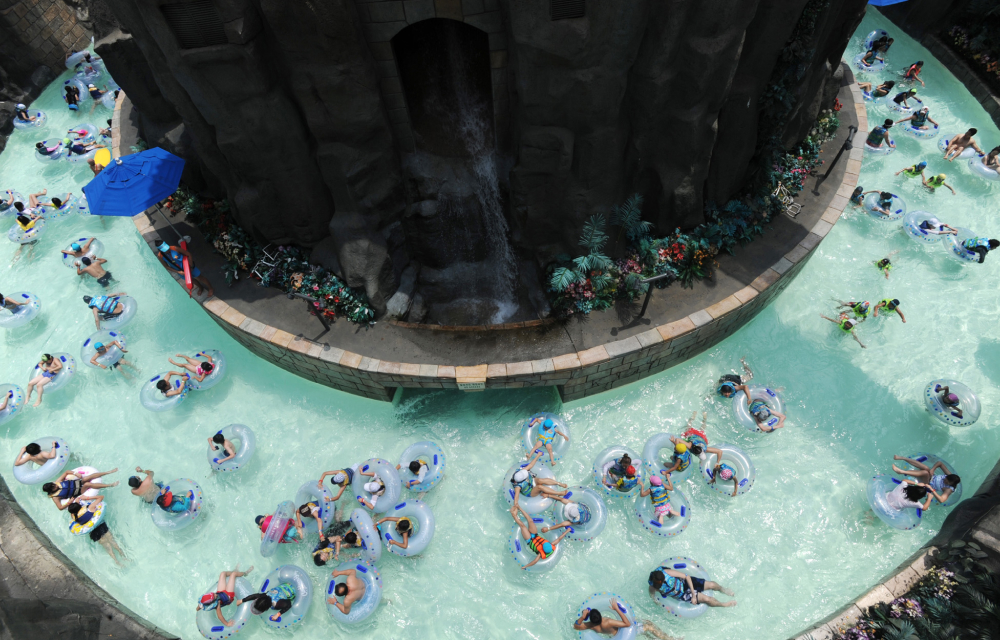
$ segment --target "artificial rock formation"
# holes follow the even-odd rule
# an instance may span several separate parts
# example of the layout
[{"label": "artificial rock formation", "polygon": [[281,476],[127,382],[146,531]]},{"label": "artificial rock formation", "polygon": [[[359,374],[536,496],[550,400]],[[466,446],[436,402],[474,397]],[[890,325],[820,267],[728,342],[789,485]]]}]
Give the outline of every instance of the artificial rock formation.
[{"label": "artificial rock formation", "polygon": [[[566,15],[556,14],[572,4],[540,0],[326,0],[314,3],[260,0],[64,0],[76,6],[98,37],[98,51],[141,113],[147,140],[174,150],[192,162],[191,180],[206,191],[229,198],[241,223],[263,241],[314,246],[354,286],[363,286],[381,312],[410,262],[421,268],[415,290],[405,296],[431,314],[482,285],[483,274],[511,271],[498,288],[518,286],[518,263],[528,258],[543,264],[556,253],[574,253],[581,223],[637,192],[645,197],[644,213],[661,234],[701,223],[706,201],[724,202],[738,193],[756,169],[761,101],[782,58],[792,56],[805,72],[790,94],[791,114],[775,134],[788,147],[803,137],[840,82],[838,60],[863,14],[866,0],[639,0],[580,3]],[[818,13],[814,35],[800,51],[785,50],[806,8]],[[198,38],[169,16],[196,6]],[[470,145],[466,102],[477,110],[479,143]],[[509,234],[511,247],[496,239]]]}]

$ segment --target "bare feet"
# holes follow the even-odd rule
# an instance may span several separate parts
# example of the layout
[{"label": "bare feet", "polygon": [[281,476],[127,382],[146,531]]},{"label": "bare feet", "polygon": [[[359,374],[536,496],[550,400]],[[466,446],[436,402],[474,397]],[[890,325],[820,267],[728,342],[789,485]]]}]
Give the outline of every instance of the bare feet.
[{"label": "bare feet", "polygon": [[897,473],[902,474],[903,472],[902,470],[898,468],[894,463],[892,466],[893,471],[894,471]]},{"label": "bare feet", "polygon": [[733,600],[721,604],[724,607],[732,607],[737,606],[737,601]]},{"label": "bare feet", "polygon": [[730,597],[732,597],[736,594],[730,589],[723,587],[720,584],[720,592]]},{"label": "bare feet", "polygon": [[115,487],[119,485],[120,483],[119,481],[115,481],[115,482],[110,484],[110,487]]},{"label": "bare feet", "polygon": [[900,460],[904,459],[904,457],[899,455],[894,455],[893,458],[895,460]]}]

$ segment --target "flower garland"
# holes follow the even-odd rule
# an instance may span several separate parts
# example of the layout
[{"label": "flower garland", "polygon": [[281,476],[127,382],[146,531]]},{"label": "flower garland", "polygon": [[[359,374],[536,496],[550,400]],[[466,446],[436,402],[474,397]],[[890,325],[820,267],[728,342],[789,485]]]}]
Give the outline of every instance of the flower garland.
[{"label": "flower garland", "polygon": [[[241,272],[251,272],[260,279],[260,286],[277,288],[287,293],[297,293],[308,296],[312,302],[314,312],[332,320],[340,316],[353,323],[370,325],[374,323],[375,314],[364,292],[350,288],[334,274],[319,266],[310,264],[305,250],[294,246],[279,246],[275,255],[268,255],[258,242],[232,219],[228,201],[205,201],[182,186],[166,203],[171,212],[184,214],[201,232],[217,253],[227,260],[223,268],[228,284],[238,280]],[[262,273],[257,267],[265,257],[274,264]]]}]

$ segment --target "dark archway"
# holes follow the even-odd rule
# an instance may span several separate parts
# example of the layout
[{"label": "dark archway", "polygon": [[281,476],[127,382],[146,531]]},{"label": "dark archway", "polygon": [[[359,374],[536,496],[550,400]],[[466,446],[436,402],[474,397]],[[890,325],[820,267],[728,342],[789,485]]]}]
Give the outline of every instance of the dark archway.
[{"label": "dark archway", "polygon": [[391,42],[398,68],[417,148],[436,155],[456,157],[467,157],[495,149],[491,72],[488,35],[475,27],[450,19],[432,18],[412,25],[399,32]]}]

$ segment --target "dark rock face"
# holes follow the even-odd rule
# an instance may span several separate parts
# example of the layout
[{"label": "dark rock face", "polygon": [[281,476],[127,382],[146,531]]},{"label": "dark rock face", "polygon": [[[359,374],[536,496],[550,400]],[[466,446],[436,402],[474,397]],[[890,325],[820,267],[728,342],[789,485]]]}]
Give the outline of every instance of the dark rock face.
[{"label": "dark rock face", "polygon": [[[633,191],[645,196],[644,214],[663,233],[701,223],[706,200],[725,202],[742,188],[754,168],[760,100],[789,38],[809,0],[639,0],[586,3],[586,17],[551,21],[547,0],[430,1],[332,0],[311,3],[280,0],[210,0],[219,14],[215,32],[227,43],[184,49],[156,0],[67,0],[101,39],[97,49],[143,116],[146,136],[191,160],[204,188],[229,198],[241,223],[265,242],[293,242],[313,247],[353,285],[364,286],[380,310],[395,291],[400,275],[411,261],[421,267],[411,307],[431,315],[483,285],[479,274],[506,263],[517,282],[517,254],[540,257],[575,251],[580,225],[592,214],[606,212]],[[839,83],[839,58],[864,10],[865,0],[827,2],[820,15],[810,51],[800,52],[807,72],[793,91],[793,110],[779,138],[788,146],[802,138]],[[493,204],[483,202],[481,173],[461,147],[462,119],[456,108],[428,109],[428,94],[460,94],[459,85],[482,97],[488,113],[479,129],[494,164]],[[483,213],[501,201],[513,246],[498,263],[496,219]],[[447,49],[455,43],[467,53],[466,62],[454,67]],[[480,69],[463,80],[458,68]]]}]

